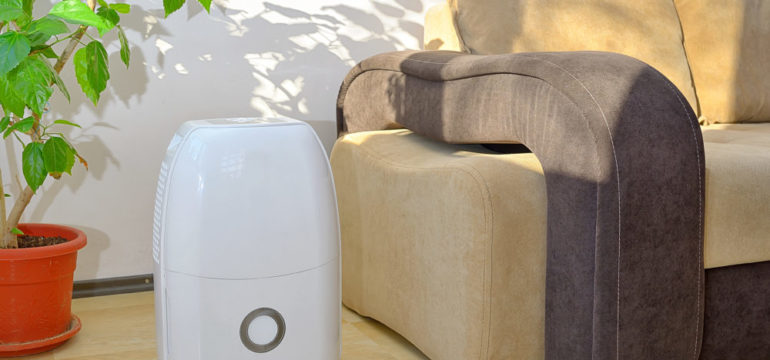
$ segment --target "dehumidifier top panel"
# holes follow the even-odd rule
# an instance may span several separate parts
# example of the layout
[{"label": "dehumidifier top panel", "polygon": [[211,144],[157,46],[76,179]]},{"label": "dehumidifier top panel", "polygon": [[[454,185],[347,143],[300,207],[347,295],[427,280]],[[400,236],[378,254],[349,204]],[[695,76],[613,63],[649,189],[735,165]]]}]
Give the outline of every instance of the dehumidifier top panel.
[{"label": "dehumidifier top panel", "polygon": [[159,200],[160,264],[168,270],[197,276],[226,279],[243,279],[279,276],[308,270],[325,264],[337,257],[339,240],[336,201],[332,178],[327,159],[322,147],[311,127],[303,122],[279,119],[219,119],[186,122],[180,129],[171,144],[163,167],[167,172],[163,184],[165,194]]}]

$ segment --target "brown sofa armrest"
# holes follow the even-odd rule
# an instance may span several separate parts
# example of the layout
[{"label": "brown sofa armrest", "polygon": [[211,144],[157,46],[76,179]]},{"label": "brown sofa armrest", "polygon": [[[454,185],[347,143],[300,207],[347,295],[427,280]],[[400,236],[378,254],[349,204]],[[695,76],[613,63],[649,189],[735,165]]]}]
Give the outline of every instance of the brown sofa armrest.
[{"label": "brown sofa armrest", "polygon": [[422,135],[450,143],[524,143],[539,158],[545,173],[548,203],[546,302],[546,358],[553,359],[698,359],[702,330],[704,275],[702,255],[703,233],[704,171],[703,144],[695,114],[673,84],[650,66],[624,55],[597,52],[533,53],[486,56],[440,52],[401,52],[382,54],[363,61],[350,72],[341,88],[337,105],[339,134],[404,126]]}]

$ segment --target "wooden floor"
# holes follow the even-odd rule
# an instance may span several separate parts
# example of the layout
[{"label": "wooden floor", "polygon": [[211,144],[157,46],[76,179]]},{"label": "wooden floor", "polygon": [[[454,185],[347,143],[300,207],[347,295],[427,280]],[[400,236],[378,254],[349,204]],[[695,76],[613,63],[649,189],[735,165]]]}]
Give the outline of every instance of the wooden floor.
[{"label": "wooden floor", "polygon": [[[83,327],[80,333],[59,348],[47,353],[17,358],[21,359],[50,360],[156,360],[153,296],[152,292],[139,293],[86,298],[73,300],[72,311],[79,316],[83,323]],[[422,353],[400,336],[379,323],[370,319],[362,318],[343,306],[342,317],[342,360],[372,359],[393,360],[427,359]]]}]

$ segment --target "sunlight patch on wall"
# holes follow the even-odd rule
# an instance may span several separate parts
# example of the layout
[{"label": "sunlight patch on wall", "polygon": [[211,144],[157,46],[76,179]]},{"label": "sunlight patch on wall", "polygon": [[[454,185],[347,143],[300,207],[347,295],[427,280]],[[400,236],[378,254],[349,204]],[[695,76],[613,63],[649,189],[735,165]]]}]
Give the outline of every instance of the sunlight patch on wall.
[{"label": "sunlight patch on wall", "polygon": [[[166,75],[165,73],[161,71],[161,69],[154,65],[150,65],[150,69],[152,73],[156,76],[157,79],[162,80]],[[145,65],[147,65],[146,62]]]},{"label": "sunlight patch on wall", "polygon": [[166,55],[167,51],[173,48],[174,46],[166,41],[162,39],[156,39],[155,44],[155,45],[160,52],[164,55]]},{"label": "sunlight patch on wall", "polygon": [[189,71],[185,68],[183,64],[179,63],[178,63],[174,65],[174,68],[178,74],[185,75],[189,74]]}]

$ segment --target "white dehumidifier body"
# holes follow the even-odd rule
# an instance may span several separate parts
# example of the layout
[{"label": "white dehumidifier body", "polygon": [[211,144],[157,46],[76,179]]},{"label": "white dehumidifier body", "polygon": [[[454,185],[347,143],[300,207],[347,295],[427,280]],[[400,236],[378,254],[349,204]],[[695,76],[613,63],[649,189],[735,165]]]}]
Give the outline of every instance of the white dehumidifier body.
[{"label": "white dehumidifier body", "polygon": [[153,242],[156,323],[159,360],[319,359],[340,359],[340,314],[339,227],[332,175],[325,152],[311,127],[303,122],[285,119],[217,119],[185,122],[171,141],[161,168],[158,184],[153,233]]}]

